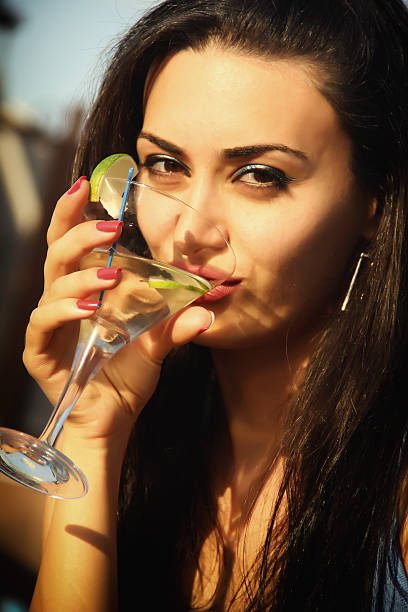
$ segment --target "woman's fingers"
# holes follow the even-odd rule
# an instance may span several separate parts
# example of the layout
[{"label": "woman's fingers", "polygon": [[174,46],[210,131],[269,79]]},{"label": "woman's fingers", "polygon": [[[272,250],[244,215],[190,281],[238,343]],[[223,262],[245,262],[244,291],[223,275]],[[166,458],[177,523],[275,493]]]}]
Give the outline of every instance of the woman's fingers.
[{"label": "woman's fingers", "polygon": [[99,295],[101,291],[108,291],[119,284],[121,276],[121,269],[116,267],[109,268],[91,268],[83,271],[79,271],[58,279],[53,283],[48,292],[43,295],[38,306],[32,313],[26,335],[26,344],[32,351],[41,353],[45,350],[54,331],[66,323],[90,317],[97,310],[99,303]]},{"label": "woman's fingers", "polygon": [[113,266],[109,268],[90,268],[86,270],[78,271],[59,278],[52,284],[46,294],[43,295],[40,304],[47,302],[51,302],[71,297],[79,299],[83,299],[93,294],[114,288],[119,282],[121,278],[121,268]]},{"label": "woman's fingers", "polygon": [[89,189],[89,184],[86,180],[86,177],[80,177],[66,193],[61,196],[56,205],[54,211],[47,234],[47,241],[49,246],[62,236],[70,229],[80,222],[81,212],[88,201]]},{"label": "woman's fingers", "polygon": [[51,338],[56,330],[69,322],[78,321],[91,317],[97,309],[98,305],[96,301],[85,301],[74,298],[67,298],[54,302],[43,304],[34,310],[31,315],[29,324],[26,331],[26,347],[24,353],[24,363],[27,363],[31,356],[37,356],[45,353]]},{"label": "woman's fingers", "polygon": [[85,177],[81,177],[74,184],[57,202],[47,234],[47,239],[49,246],[44,269],[44,283],[46,292],[58,277],[71,273],[78,268],[78,263],[82,256],[90,252],[93,248],[103,246],[110,246],[120,235],[122,223],[115,221],[92,221],[81,223],[81,213],[88,201],[89,185]]},{"label": "woman's fingers", "polygon": [[172,344],[176,346],[184,344],[192,340],[201,333],[210,329],[215,321],[215,316],[213,312],[198,306],[192,306],[184,311],[178,316],[177,316],[169,323],[168,330]]},{"label": "woman's fingers", "polygon": [[118,238],[121,232],[122,226],[122,222],[113,220],[111,221],[90,221],[82,223],[73,227],[58,239],[53,242],[49,247],[44,269],[44,286],[46,291],[56,279],[72,272],[77,269],[79,260],[93,249],[97,247],[108,246],[114,243]]},{"label": "woman's fingers", "polygon": [[151,354],[152,359],[160,363],[173,347],[185,344],[193,340],[200,334],[210,329],[215,321],[215,316],[213,312],[199,306],[191,306],[177,314],[163,324],[155,326],[150,332]]}]

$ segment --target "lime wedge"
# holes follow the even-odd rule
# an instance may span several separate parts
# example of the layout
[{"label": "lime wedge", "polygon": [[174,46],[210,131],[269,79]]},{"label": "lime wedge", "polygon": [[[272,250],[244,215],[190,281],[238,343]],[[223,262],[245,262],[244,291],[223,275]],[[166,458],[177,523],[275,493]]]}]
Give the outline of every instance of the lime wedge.
[{"label": "lime wedge", "polygon": [[120,181],[110,180],[119,178],[126,181],[130,168],[134,168],[137,173],[137,165],[134,159],[130,155],[118,153],[120,154],[114,154],[104,159],[96,166],[91,175],[90,180],[90,202],[96,202],[100,201],[105,209],[113,218],[117,218],[121,205],[124,188],[124,184]]},{"label": "lime wedge", "polygon": [[194,291],[201,294],[208,290],[208,286],[207,288],[203,283],[202,288],[192,285],[183,284],[172,280],[156,279],[151,278],[148,281],[149,286],[153,288],[160,289],[184,289],[190,291]]}]

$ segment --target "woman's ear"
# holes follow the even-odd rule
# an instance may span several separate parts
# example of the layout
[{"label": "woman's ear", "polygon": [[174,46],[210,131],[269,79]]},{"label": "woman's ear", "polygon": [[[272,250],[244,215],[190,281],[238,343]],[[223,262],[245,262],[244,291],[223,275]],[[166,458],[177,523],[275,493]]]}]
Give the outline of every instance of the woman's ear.
[{"label": "woman's ear", "polygon": [[380,219],[381,221],[381,212],[378,203],[377,199],[373,198],[367,205],[367,210],[366,219],[363,227],[362,236],[366,241],[372,241],[375,237],[378,230]]}]

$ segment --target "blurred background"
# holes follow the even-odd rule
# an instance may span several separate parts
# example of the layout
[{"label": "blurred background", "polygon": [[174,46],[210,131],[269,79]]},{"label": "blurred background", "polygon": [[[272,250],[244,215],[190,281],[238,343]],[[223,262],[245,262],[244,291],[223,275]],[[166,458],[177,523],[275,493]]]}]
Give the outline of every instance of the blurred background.
[{"label": "blurred background", "polygon": [[[56,201],[71,183],[72,163],[79,132],[103,73],[110,49],[123,32],[149,8],[159,2],[153,0],[20,0],[0,0],[0,246],[2,277],[0,285],[0,385],[2,390],[0,406],[0,425],[22,430],[39,436],[51,410],[50,404],[27,374],[21,361],[26,323],[42,292],[42,264],[46,251],[45,233]],[[42,495],[19,486],[0,476],[0,612],[21,612],[28,609],[40,557],[41,522],[44,499]]]}]

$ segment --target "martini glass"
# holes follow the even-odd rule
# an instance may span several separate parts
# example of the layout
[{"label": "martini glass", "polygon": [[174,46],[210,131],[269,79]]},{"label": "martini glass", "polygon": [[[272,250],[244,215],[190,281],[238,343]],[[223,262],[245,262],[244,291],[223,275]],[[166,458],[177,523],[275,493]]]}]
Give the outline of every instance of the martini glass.
[{"label": "martini glass", "polygon": [[65,421],[88,383],[114,354],[140,335],[186,306],[231,278],[235,265],[234,254],[223,234],[211,221],[174,195],[133,180],[110,177],[105,180],[99,202],[88,202],[83,212],[83,221],[123,218],[123,229],[118,241],[112,248],[97,248],[83,257],[80,263],[80,269],[107,267],[113,264],[122,268],[121,281],[115,288],[90,298],[99,300],[100,307],[91,318],[81,321],[76,351],[68,381],[40,438],[6,428],[0,428],[0,472],[26,486],[55,498],[72,499],[84,496],[88,487],[85,474],[69,458],[54,447],[56,441]]}]

